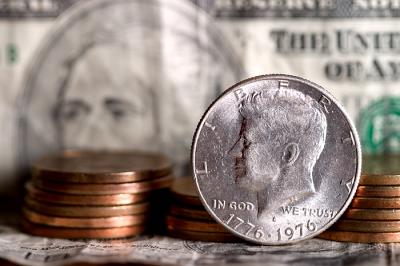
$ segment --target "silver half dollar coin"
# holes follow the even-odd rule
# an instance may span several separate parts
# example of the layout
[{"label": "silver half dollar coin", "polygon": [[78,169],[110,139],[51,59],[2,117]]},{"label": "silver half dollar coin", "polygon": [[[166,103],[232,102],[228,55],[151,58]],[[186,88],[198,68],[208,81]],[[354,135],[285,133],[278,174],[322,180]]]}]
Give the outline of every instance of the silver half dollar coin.
[{"label": "silver half dollar coin", "polygon": [[192,148],[192,163],[195,180],[200,197],[208,212],[221,224],[237,236],[255,243],[277,245],[293,243],[316,236],[335,222],[347,208],[353,198],[360,178],[361,162],[361,149],[357,132],[345,111],[333,96],[321,87],[307,80],[298,77],[286,75],[264,75],[244,80],[225,91],[208,109],[202,118],[195,133]]}]

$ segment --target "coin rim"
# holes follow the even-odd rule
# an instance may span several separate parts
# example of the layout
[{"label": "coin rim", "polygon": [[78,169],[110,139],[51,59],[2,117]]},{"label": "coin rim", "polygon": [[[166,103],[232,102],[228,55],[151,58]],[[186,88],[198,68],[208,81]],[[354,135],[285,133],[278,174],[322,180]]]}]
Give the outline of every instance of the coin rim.
[{"label": "coin rim", "polygon": [[171,196],[173,200],[174,201],[175,201],[180,205],[182,205],[191,208],[195,207],[193,208],[203,207],[203,203],[201,201],[199,197],[199,195],[194,195],[184,194],[184,192],[183,191],[179,191],[175,189],[178,182],[193,182],[194,188],[197,193],[197,189],[193,180],[193,177],[185,177],[183,178],[176,178],[172,184],[170,188]]},{"label": "coin rim", "polygon": [[[400,197],[362,197],[356,196],[351,203],[351,208],[364,209],[400,209]],[[393,203],[398,206],[393,207]],[[386,200],[386,204],[383,204],[382,201],[385,202]],[[387,203],[390,203],[390,206],[387,205]]]},{"label": "coin rim", "polygon": [[37,224],[31,222],[25,219],[22,219],[20,225],[22,231],[32,235],[50,238],[54,238],[79,239],[114,239],[132,237],[141,235],[145,233],[150,229],[145,225],[137,225],[121,227],[99,228],[76,228],[56,227]]},{"label": "coin rim", "polygon": [[399,175],[391,174],[381,174],[383,175],[374,174],[370,175],[366,174],[362,174],[360,178],[360,185],[365,186],[400,186],[400,173]]},{"label": "coin rim", "polygon": [[38,212],[33,210],[26,207],[22,207],[22,212],[24,219],[34,224],[43,225],[54,227],[72,228],[79,229],[94,229],[111,228],[126,227],[138,225],[144,225],[149,219],[149,215],[147,214],[125,215],[121,216],[101,217],[81,218],[83,217],[66,217],[44,214]]},{"label": "coin rim", "polygon": [[135,215],[147,213],[151,211],[151,205],[150,201],[144,201],[139,203],[123,205],[101,206],[75,205],[68,205],[49,203],[45,203],[38,200],[27,195],[24,200],[24,206],[31,210],[41,214],[52,216],[62,217],[79,218],[101,218],[117,216],[131,215]]},{"label": "coin rim", "polygon": [[170,189],[171,191],[171,193],[178,195],[183,198],[199,198],[199,195],[185,194],[186,190],[187,187],[184,187],[181,191],[180,188],[183,188],[179,186],[184,186],[188,185],[191,186],[192,184],[195,191],[196,193],[197,191],[195,185],[195,184],[193,181],[193,177],[181,177],[183,178],[178,178],[174,180],[173,184],[172,184]]},{"label": "coin rim", "polygon": [[[390,208],[392,209],[377,209],[357,208],[353,208],[349,207],[343,215],[343,218],[351,220],[362,220],[366,222],[371,221],[391,221],[400,220],[400,209]],[[369,218],[371,213],[375,214],[374,215],[374,218]],[[394,217],[388,218],[388,216],[392,215],[396,216],[397,213],[397,217]]]},{"label": "coin rim", "polygon": [[[231,232],[241,238],[254,243],[266,245],[284,245],[296,243],[311,238],[318,235],[327,229],[339,219],[349,206],[356,192],[357,187],[359,183],[361,173],[362,157],[362,151],[358,133],[352,121],[342,105],[338,101],[331,93],[319,85],[306,79],[292,75],[282,74],[269,74],[265,75],[260,75],[246,79],[235,84],[227,89],[212,102],[206,110],[198,123],[192,140],[191,151],[191,163],[195,184],[199,194],[200,199],[208,213],[219,223]],[[195,164],[196,156],[197,144],[201,130],[202,130],[207,119],[216,103],[236,89],[250,83],[268,80],[278,80],[280,79],[284,79],[303,83],[320,91],[325,96],[329,98],[337,107],[341,111],[343,116],[345,117],[353,135],[356,148],[357,160],[355,179],[351,190],[346,200],[337,213],[330,221],[318,230],[304,237],[289,241],[275,242],[258,240],[247,236],[236,231],[227,225],[211,210],[206,201],[197,181],[198,177],[197,176]]]},{"label": "coin rim", "polygon": [[[400,220],[390,220],[386,221],[378,220],[367,220],[369,221],[358,219],[341,219],[335,223],[330,229],[339,231],[360,232],[374,233],[395,232],[400,232]],[[365,228],[369,226],[369,229]]]},{"label": "coin rim", "polygon": [[[400,197],[400,183],[399,181],[399,185],[383,185],[385,186],[377,185],[363,185],[359,184],[355,197],[372,197],[387,198]],[[399,176],[399,180],[400,182],[400,178]]]},{"label": "coin rim", "polygon": [[173,216],[176,217],[183,219],[199,220],[204,221],[214,221],[214,220],[208,213],[205,209],[201,209],[191,208],[186,207],[175,204],[171,204],[169,208],[168,213]]},{"label": "coin rim", "polygon": [[[159,190],[169,188],[175,178],[171,175],[167,175],[169,176],[159,177],[160,178],[136,182],[119,183],[111,184],[89,183],[64,183],[41,179],[37,178],[32,180],[35,187],[39,188],[41,190],[68,194],[75,195],[104,195],[127,194],[134,194],[147,193],[151,191]],[[103,190],[99,190],[99,187],[103,187]],[[85,188],[83,191],[81,190],[84,186]],[[48,186],[50,183],[50,187]]]},{"label": "coin rim", "polygon": [[167,215],[165,218],[165,222],[167,226],[174,230],[191,231],[199,232],[214,233],[229,233],[224,227],[214,221],[195,220],[191,219],[180,218],[172,215]]},{"label": "coin rim", "polygon": [[134,204],[152,200],[151,199],[151,192],[137,193],[129,193],[111,194],[103,195],[69,194],[56,192],[43,190],[37,187],[31,181],[25,182],[26,195],[38,201],[46,203],[50,203],[70,206],[75,205],[84,204],[87,206],[104,206],[127,205]]},{"label": "coin rim", "polygon": [[81,171],[76,171],[70,170],[66,171],[48,168],[41,166],[41,162],[52,158],[52,156],[47,156],[43,157],[34,163],[31,168],[33,178],[39,178],[52,181],[74,183],[121,183],[143,181],[164,176],[171,175],[172,171],[172,163],[168,157],[160,153],[156,153],[137,151],[132,152],[116,150],[112,151],[102,150],[97,151],[83,150],[67,150],[54,156],[59,158],[68,160],[68,158],[78,158],[83,155],[92,154],[98,155],[102,153],[124,155],[150,156],[162,158],[166,162],[166,167],[158,167],[146,169],[125,171],[105,172],[99,172],[93,173]]}]

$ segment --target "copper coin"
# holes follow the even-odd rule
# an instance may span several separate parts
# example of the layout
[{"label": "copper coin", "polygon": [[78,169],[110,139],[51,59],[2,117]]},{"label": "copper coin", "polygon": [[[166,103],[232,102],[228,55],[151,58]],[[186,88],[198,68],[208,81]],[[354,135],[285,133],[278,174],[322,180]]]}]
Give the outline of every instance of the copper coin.
[{"label": "copper coin", "polygon": [[160,178],[149,181],[137,182],[124,183],[116,184],[108,184],[70,183],[63,183],[55,182],[39,179],[34,179],[34,185],[44,190],[71,194],[88,195],[99,195],[116,194],[141,193],[168,187],[169,187],[174,179],[170,176]]},{"label": "copper coin", "polygon": [[339,219],[333,226],[334,229],[340,231],[364,232],[400,232],[400,221],[373,221],[357,220],[353,220]]},{"label": "copper coin", "polygon": [[175,205],[171,205],[169,211],[171,215],[178,217],[186,218],[188,219],[214,221],[214,220],[205,210],[190,208],[186,208],[181,206]]},{"label": "copper coin", "polygon": [[51,226],[67,227],[80,228],[99,228],[122,227],[143,224],[148,220],[148,215],[136,215],[122,216],[90,218],[70,218],[53,216],[43,215],[23,207],[23,213],[25,218],[32,223]]},{"label": "copper coin", "polygon": [[317,236],[319,238],[337,241],[348,242],[371,243],[385,243],[400,242],[400,232],[390,233],[374,233],[360,232],[338,231],[327,230]]},{"label": "copper coin", "polygon": [[113,228],[91,229],[86,228],[84,229],[69,228],[57,227],[44,226],[31,223],[27,221],[23,220],[21,226],[24,231],[30,234],[44,237],[57,238],[79,239],[86,238],[97,238],[101,239],[108,238],[122,238],[134,236],[139,235],[144,233],[147,229],[145,225],[139,225]]},{"label": "copper coin", "polygon": [[33,176],[51,180],[82,183],[119,183],[132,182],[169,175],[172,171],[172,165],[170,160],[162,155],[149,153],[139,152],[107,151],[67,151],[60,155],[56,156],[50,156],[43,158],[33,165]]},{"label": "copper coin", "polygon": [[183,230],[192,231],[205,232],[212,233],[216,232],[225,233],[229,233],[224,227],[219,224],[215,222],[210,222],[191,220],[187,220],[174,217],[175,216],[168,215],[166,218],[167,227],[173,230],[177,230],[178,231]]},{"label": "copper coin", "polygon": [[[356,196],[367,197],[400,197],[400,186],[359,186],[356,192]],[[400,181],[400,176],[399,179]]]},{"label": "copper coin", "polygon": [[400,198],[384,198],[364,197],[354,197],[350,206],[353,208],[368,208],[366,209],[374,208],[391,209],[395,208],[400,208]]},{"label": "copper coin", "polygon": [[361,175],[360,180],[360,185],[377,186],[400,186],[400,175]]},{"label": "copper coin", "polygon": [[185,178],[175,179],[171,187],[171,194],[174,199],[178,202],[184,205],[188,205],[202,207],[203,209],[203,205],[198,195],[197,189],[196,189],[193,178],[189,177],[183,177]]},{"label": "copper coin", "polygon": [[343,217],[348,219],[369,220],[400,220],[400,209],[363,209],[349,208],[343,215]]},{"label": "copper coin", "polygon": [[[400,155],[395,154],[389,155],[364,155],[363,153],[362,175],[367,176],[377,176],[375,177],[384,176],[397,176],[398,179],[400,179]],[[361,185],[361,179],[360,182]]]},{"label": "copper coin", "polygon": [[363,166],[362,173],[359,184],[362,185],[400,185],[400,155],[363,155]]},{"label": "copper coin", "polygon": [[84,217],[88,218],[93,217],[100,217],[121,216],[138,214],[145,213],[150,211],[150,202],[145,202],[134,204],[127,205],[107,206],[101,206],[97,207],[89,206],[76,205],[69,206],[53,204],[46,203],[42,203],[33,199],[29,197],[25,197],[25,205],[30,209],[43,214],[66,217]]},{"label": "copper coin", "polygon": [[150,198],[150,193],[125,194],[103,195],[75,195],[60,193],[55,193],[43,191],[35,187],[31,182],[27,182],[25,186],[29,196],[37,200],[45,202],[61,204],[72,205],[102,206],[124,205],[128,204],[132,204],[145,201]]},{"label": "copper coin", "polygon": [[240,242],[241,240],[233,235],[229,233],[210,233],[194,231],[186,231],[170,229],[170,227],[167,232],[168,235],[172,237],[182,239],[194,241],[215,242]]}]

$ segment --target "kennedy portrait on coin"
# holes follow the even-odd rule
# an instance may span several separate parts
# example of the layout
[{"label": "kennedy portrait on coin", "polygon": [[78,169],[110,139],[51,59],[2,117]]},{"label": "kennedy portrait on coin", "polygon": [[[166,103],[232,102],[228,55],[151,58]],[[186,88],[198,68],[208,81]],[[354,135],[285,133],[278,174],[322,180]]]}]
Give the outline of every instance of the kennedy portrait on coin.
[{"label": "kennedy portrait on coin", "polygon": [[316,192],[313,177],[313,169],[325,145],[327,126],[326,116],[317,101],[301,92],[288,88],[279,88],[267,90],[261,90],[245,96],[240,100],[239,109],[241,124],[238,139],[231,151],[234,155],[235,183],[257,194],[258,208],[258,217],[263,218],[281,206],[289,204],[300,203]]}]

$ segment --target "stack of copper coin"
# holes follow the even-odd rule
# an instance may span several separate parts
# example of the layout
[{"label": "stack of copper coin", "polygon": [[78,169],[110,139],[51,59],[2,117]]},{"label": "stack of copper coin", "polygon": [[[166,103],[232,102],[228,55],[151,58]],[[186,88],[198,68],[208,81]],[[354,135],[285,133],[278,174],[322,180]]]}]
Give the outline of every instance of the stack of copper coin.
[{"label": "stack of copper coin", "polygon": [[234,242],[239,240],[236,237],[215,221],[206,211],[199,197],[192,178],[182,178],[174,181],[174,182],[171,188],[171,203],[168,215],[166,217],[167,231],[170,236],[183,239],[198,241],[227,242]]},{"label": "stack of copper coin", "polygon": [[371,243],[381,243],[400,242],[400,156],[390,155],[384,156],[365,156],[363,159],[363,173],[354,198],[349,208],[344,214],[331,228],[320,235],[321,238],[340,241]]},{"label": "stack of copper coin", "polygon": [[138,235],[154,229],[154,221],[159,223],[160,219],[156,220],[154,215],[162,213],[157,196],[163,195],[172,183],[172,166],[170,161],[164,156],[157,154],[134,152],[112,152],[70,151],[57,156],[46,157],[38,161],[33,167],[32,179],[26,183],[27,193],[23,210],[23,217],[22,228],[30,234],[48,237],[65,238],[118,238]]}]

